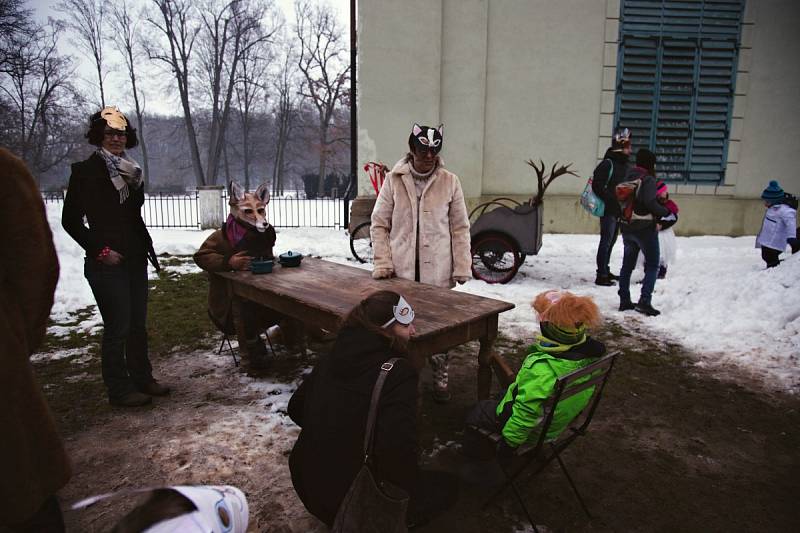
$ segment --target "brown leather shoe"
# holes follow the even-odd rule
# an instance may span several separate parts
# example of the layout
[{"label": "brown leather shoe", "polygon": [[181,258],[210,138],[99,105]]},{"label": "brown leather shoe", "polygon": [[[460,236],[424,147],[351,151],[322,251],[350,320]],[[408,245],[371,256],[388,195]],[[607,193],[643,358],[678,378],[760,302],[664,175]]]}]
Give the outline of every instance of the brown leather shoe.
[{"label": "brown leather shoe", "polygon": [[167,386],[159,384],[156,380],[154,380],[143,385],[138,386],[139,391],[150,396],[165,396],[170,394],[171,389]]},{"label": "brown leather shoe", "polygon": [[133,391],[118,397],[110,397],[109,402],[112,406],[123,407],[134,407],[143,406],[152,403],[152,398],[146,394],[139,392]]}]

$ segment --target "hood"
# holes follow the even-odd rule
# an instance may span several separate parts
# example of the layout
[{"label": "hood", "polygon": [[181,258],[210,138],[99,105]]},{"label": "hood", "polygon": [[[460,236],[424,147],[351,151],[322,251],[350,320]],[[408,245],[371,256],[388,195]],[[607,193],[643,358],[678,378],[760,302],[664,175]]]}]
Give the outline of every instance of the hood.
[{"label": "hood", "polygon": [[630,156],[621,152],[613,151],[610,147],[605,151],[604,159],[609,159],[619,164],[625,164],[629,162]]},{"label": "hood", "polygon": [[558,359],[575,360],[580,360],[588,358],[598,358],[604,355],[606,351],[605,345],[601,342],[587,336],[584,341],[573,345],[566,344],[562,344],[540,336],[537,342],[529,348],[532,351],[537,351]]},{"label": "hood", "polygon": [[390,340],[380,335],[359,328],[345,327],[339,333],[330,355],[331,371],[332,375],[345,379],[357,376],[367,372],[374,371],[378,365],[390,358],[399,355],[391,346]]}]

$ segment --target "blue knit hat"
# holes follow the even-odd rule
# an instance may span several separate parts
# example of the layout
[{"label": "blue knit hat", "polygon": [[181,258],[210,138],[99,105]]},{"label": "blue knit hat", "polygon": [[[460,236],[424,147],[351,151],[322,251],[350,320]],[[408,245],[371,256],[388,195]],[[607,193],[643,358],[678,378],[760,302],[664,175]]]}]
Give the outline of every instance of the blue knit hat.
[{"label": "blue knit hat", "polygon": [[766,201],[771,202],[783,199],[785,195],[784,191],[776,180],[770,181],[768,186],[762,193],[761,198]]}]

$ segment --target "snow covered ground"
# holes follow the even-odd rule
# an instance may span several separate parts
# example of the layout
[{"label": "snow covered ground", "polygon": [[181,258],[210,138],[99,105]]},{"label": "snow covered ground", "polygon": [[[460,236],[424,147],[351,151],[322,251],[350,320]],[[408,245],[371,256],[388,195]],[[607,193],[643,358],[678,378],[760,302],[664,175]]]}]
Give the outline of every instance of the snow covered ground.
[{"label": "snow covered ground", "polygon": [[[800,254],[787,258],[779,268],[765,270],[758,250],[753,247],[754,238],[702,237],[678,238],[678,259],[670,268],[667,279],[658,281],[652,304],[663,312],[660,317],[650,318],[634,312],[620,313],[615,288],[594,286],[594,257],[598,237],[593,235],[565,235],[547,234],[539,256],[529,257],[515,278],[508,285],[489,285],[475,279],[457,289],[463,291],[513,302],[517,308],[500,316],[500,331],[506,335],[528,341],[536,334],[535,318],[528,304],[536,293],[547,289],[558,288],[592,296],[608,318],[667,340],[681,343],[695,353],[699,364],[727,371],[739,369],[753,376],[773,381],[782,390],[800,392]],[[70,317],[78,310],[94,306],[94,299],[83,275],[83,251],[60,227],[60,204],[49,204],[47,209],[61,265],[61,274],[51,318],[57,323],[50,331],[58,334],[72,328],[87,329],[98,327],[100,321],[97,313],[75,325]],[[346,231],[320,228],[278,228],[276,252],[294,251],[356,266],[350,255]],[[186,255],[193,254],[211,231],[151,229],[157,254]],[[619,240],[612,256],[612,270],[617,272],[621,263],[622,244]],[[641,272],[636,272],[631,296],[637,299]],[[177,267],[181,272],[193,267]]]}]

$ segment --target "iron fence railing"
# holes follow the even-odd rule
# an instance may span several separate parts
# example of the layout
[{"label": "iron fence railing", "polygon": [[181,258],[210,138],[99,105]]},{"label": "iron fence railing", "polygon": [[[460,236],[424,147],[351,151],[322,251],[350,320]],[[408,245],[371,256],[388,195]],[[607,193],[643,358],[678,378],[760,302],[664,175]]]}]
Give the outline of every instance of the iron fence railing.
[{"label": "iron fence railing", "polygon": [[[290,191],[281,197],[271,197],[267,207],[268,221],[275,227],[316,227],[341,229],[344,225],[345,200],[341,198],[326,198],[309,199],[301,197],[305,195],[294,191]],[[228,197],[228,190],[222,190],[221,199],[224,214],[229,212]]]},{"label": "iron fence railing", "polygon": [[[300,197],[305,195],[290,192],[282,197],[272,197],[267,208],[269,222],[276,227],[318,227],[339,229],[344,227],[346,201],[341,198],[330,198],[308,199]],[[153,228],[200,228],[198,210],[198,194],[196,190],[185,193],[149,193],[145,195],[145,200],[142,210],[142,215],[146,225]],[[64,191],[41,191],[42,197],[45,203],[59,203],[64,201]],[[221,190],[220,197],[222,213],[229,213],[227,190]]]},{"label": "iron fence railing", "polygon": [[194,191],[181,194],[167,193],[150,193],[145,195],[145,200],[142,210],[142,216],[147,227],[172,228],[199,228],[198,207],[198,193]]}]

